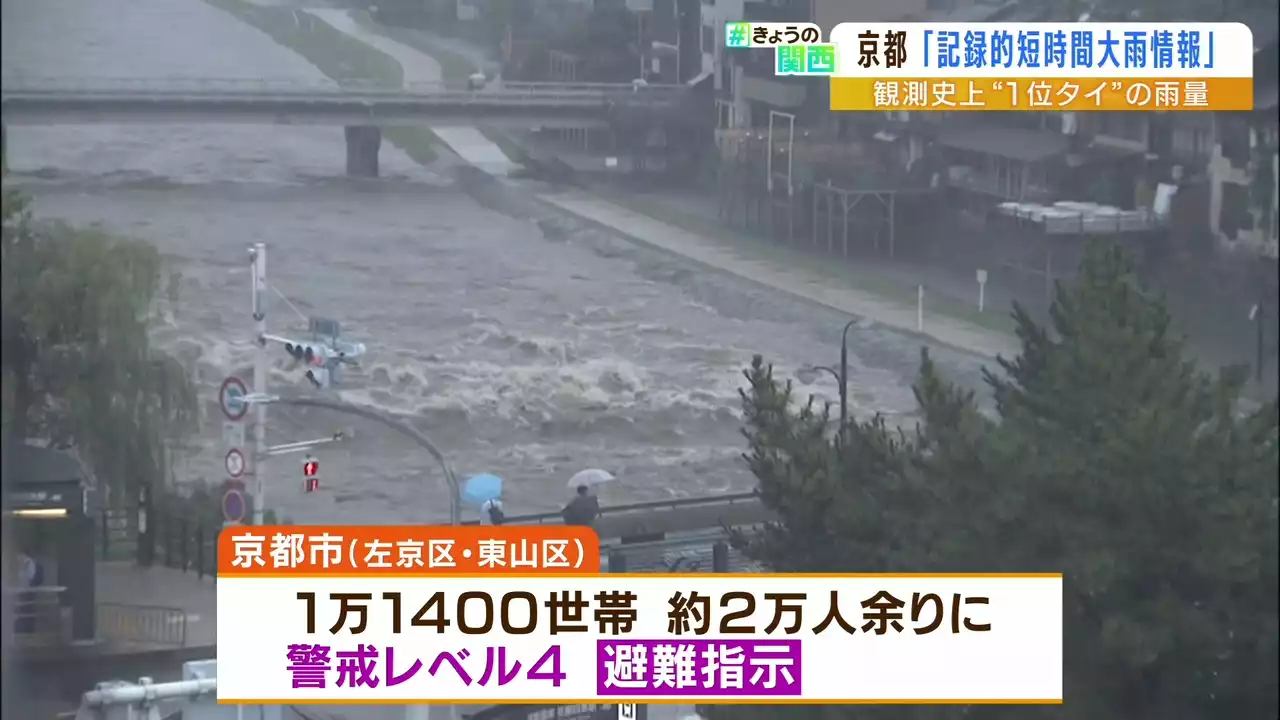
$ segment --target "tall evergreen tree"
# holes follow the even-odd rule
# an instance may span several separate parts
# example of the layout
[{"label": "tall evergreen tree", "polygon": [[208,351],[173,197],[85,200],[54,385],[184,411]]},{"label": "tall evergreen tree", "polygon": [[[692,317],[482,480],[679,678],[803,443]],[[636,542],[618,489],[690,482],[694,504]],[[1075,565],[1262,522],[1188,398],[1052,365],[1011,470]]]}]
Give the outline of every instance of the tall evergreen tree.
[{"label": "tall evergreen tree", "polygon": [[[743,396],[749,465],[758,479],[763,502],[776,511],[780,521],[756,536],[735,541],[777,571],[1059,571],[1065,574],[1064,606],[1067,704],[1056,708],[795,708],[787,718],[1053,717],[1109,720],[1274,717],[1277,706],[1277,473],[1277,404],[1245,412],[1239,403],[1243,372],[1210,377],[1185,359],[1162,300],[1143,290],[1126,253],[1100,244],[1088,252],[1075,282],[1058,288],[1047,328],[1014,308],[1023,351],[988,374],[997,418],[983,417],[972,397],[942,380],[926,353],[916,387],[921,421],[913,433],[891,430],[879,416],[832,431],[825,411],[792,402],[790,387],[777,384],[761,358],[754,360]],[[732,717],[768,717],[739,710]]]},{"label": "tall evergreen tree", "polygon": [[1060,289],[1051,310],[1052,328],[1040,328],[1019,309],[1014,311],[1024,351],[1017,359],[1000,361],[1002,372],[988,374],[1001,418],[1000,435],[1014,449],[1011,460],[1024,470],[1024,514],[1043,521],[1026,524],[1021,550],[1028,568],[1066,572],[1067,661],[1080,680],[1109,698],[1116,717],[1246,717],[1274,703],[1276,659],[1277,543],[1276,533],[1277,463],[1275,402],[1246,415],[1238,404],[1245,374],[1237,369],[1212,378],[1183,357],[1183,340],[1171,335],[1171,320],[1162,301],[1142,289],[1131,259],[1118,248],[1098,245],[1086,257],[1075,285]]}]

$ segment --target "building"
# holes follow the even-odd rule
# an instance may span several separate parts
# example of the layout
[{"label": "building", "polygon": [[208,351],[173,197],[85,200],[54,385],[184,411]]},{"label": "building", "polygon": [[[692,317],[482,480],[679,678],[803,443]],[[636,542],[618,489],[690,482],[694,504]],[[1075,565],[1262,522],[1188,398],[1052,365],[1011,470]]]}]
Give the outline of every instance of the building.
[{"label": "building", "polygon": [[[96,537],[93,518],[96,502],[91,482],[75,457],[56,450],[24,444],[6,447],[6,465],[13,478],[5,476],[6,522],[11,522],[15,543],[4,548],[5,554],[21,552],[40,566],[43,578],[35,585],[13,595],[16,622],[4,629],[6,646],[10,641],[9,632],[18,646],[42,648],[69,646],[72,642],[93,639],[96,633],[94,570]],[[6,577],[4,593],[13,591]],[[8,559],[5,567],[14,567]]]},{"label": "building", "polygon": [[652,0],[652,10],[647,13],[644,29],[648,81],[669,84],[697,82],[704,72],[703,53],[703,29],[701,0]]},{"label": "building", "polygon": [[1280,184],[1280,159],[1276,156],[1280,139],[1280,123],[1277,119],[1277,28],[1273,24],[1255,27],[1254,111],[1250,113],[1216,113],[1212,119],[1212,151],[1206,166],[1210,190],[1208,208],[1209,230],[1221,246],[1228,251],[1259,255],[1275,259],[1278,254],[1278,236],[1280,208],[1276,191]]},{"label": "building", "polygon": [[745,0],[701,0],[701,62],[703,71],[714,74],[714,87],[718,109],[718,128],[734,127],[734,75],[731,53],[738,52],[728,50],[725,46],[724,28],[727,23],[741,21],[744,17]]}]

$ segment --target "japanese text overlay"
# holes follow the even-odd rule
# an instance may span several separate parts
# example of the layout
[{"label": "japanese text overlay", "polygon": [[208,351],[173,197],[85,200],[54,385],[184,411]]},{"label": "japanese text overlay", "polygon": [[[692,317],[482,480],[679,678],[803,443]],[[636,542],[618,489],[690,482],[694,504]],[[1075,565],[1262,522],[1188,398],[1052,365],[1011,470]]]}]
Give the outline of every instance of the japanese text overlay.
[{"label": "japanese text overlay", "polygon": [[[685,574],[573,574],[560,569],[449,569],[414,565],[354,572],[349,568],[272,571],[269,561],[253,570],[220,572],[218,588],[219,701],[258,703],[435,701],[453,703],[728,702],[754,700],[800,704],[858,702],[995,702],[1060,703],[1062,698],[1062,576],[947,576],[913,575],[851,576]],[[508,545],[522,533],[553,528],[483,528]],[[319,530],[338,536],[344,528],[251,528],[307,535]],[[439,540],[452,532],[474,532],[477,528],[418,528]],[[405,535],[412,528],[387,528],[388,537]],[[366,540],[369,528],[355,528]]]},{"label": "japanese text overlay", "polygon": [[831,94],[832,110],[997,111],[1141,111],[1164,110],[1240,111],[1253,109],[1253,37],[1248,27],[1239,23],[927,23],[875,24],[843,23],[832,30],[829,41],[836,49]]}]

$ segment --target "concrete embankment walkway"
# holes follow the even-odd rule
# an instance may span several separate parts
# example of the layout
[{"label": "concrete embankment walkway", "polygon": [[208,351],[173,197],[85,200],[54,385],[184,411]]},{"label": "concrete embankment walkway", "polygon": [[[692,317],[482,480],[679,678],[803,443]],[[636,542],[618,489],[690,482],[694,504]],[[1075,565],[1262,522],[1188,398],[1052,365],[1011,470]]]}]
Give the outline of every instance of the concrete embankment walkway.
[{"label": "concrete embankment walkway", "polygon": [[[786,268],[764,261],[748,259],[735,254],[732,249],[716,241],[618,206],[584,192],[539,195],[542,201],[587,220],[617,231],[637,241],[820,305],[908,333],[917,333],[917,308],[885,300],[880,297],[807,272],[799,268]],[[1006,335],[926,311],[921,335],[948,346],[981,356],[1014,355],[1019,349],[1015,340]]]},{"label": "concrete embankment walkway", "polygon": [[[307,12],[338,30],[388,55],[401,65],[405,86],[437,85],[442,83],[442,71],[439,63],[433,58],[418,50],[376,33],[355,20],[345,9],[306,9]],[[505,175],[517,167],[498,146],[473,127],[459,126],[432,126],[432,132],[466,162],[490,174]]]},{"label": "concrete embankment walkway", "polygon": [[406,86],[421,85],[436,85],[442,82],[442,68],[435,59],[416,50],[374,32],[355,20],[348,11],[339,9],[307,9],[306,12],[339,30],[393,58],[401,65],[403,72],[403,80]]}]

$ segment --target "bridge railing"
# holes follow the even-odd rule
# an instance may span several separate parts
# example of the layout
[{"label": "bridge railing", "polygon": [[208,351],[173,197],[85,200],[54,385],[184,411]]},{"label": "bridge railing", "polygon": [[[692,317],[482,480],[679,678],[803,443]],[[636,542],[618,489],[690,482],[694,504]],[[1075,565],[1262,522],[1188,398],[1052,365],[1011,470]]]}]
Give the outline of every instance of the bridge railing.
[{"label": "bridge railing", "polygon": [[4,94],[43,95],[88,94],[97,95],[172,95],[176,94],[211,95],[328,96],[427,97],[473,97],[485,99],[516,96],[546,98],[569,97],[596,98],[621,94],[638,95],[651,98],[676,96],[687,89],[678,85],[647,85],[635,86],[630,84],[533,82],[497,83],[478,90],[461,90],[448,88],[442,83],[414,83],[394,85],[372,81],[365,83],[301,82],[294,80],[262,78],[197,78],[177,77],[143,78],[36,76],[22,74],[0,77]]},{"label": "bridge railing", "polygon": [[[601,507],[600,517],[615,517],[628,514],[658,510],[658,511],[710,506],[719,506],[755,502],[759,500],[757,492],[740,493],[633,503]],[[563,518],[560,511],[509,516],[504,519],[504,523],[509,525],[520,524],[530,525],[563,524]],[[465,520],[462,525],[479,525],[479,520]]]}]

